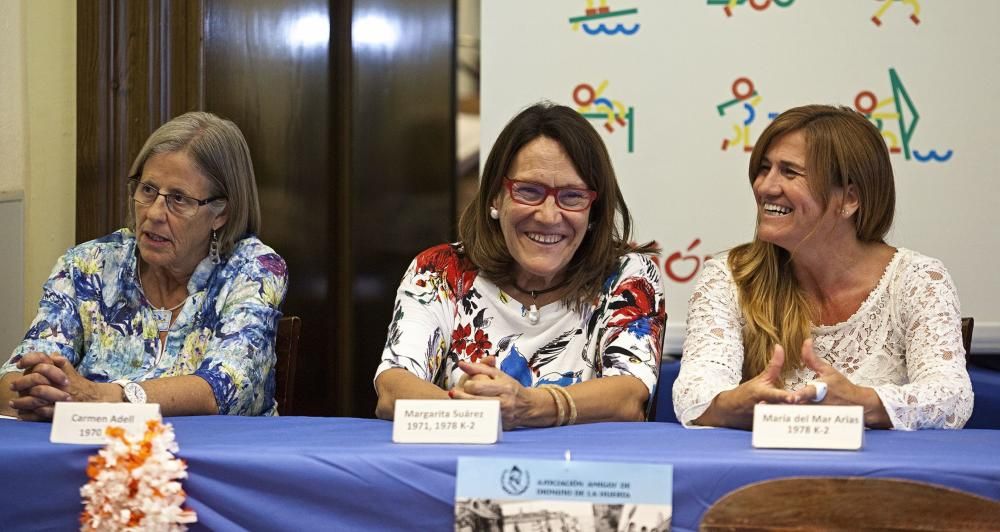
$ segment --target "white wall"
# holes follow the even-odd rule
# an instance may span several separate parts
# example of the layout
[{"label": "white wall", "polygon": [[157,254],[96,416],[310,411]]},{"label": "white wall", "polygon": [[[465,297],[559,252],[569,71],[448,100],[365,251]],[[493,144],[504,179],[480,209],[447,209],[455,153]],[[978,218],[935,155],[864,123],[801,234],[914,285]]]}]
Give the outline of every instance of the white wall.
[{"label": "white wall", "polygon": [[[704,257],[753,238],[755,212],[747,175],[748,155],[736,133],[746,131],[750,146],[769,121],[769,115],[803,103],[831,103],[854,106],[858,95],[868,90],[884,105],[875,112],[903,110],[903,127],[911,127],[914,114],[901,94],[894,94],[890,71],[895,72],[920,117],[907,144],[913,153],[892,154],[897,186],[897,217],[888,241],[944,260],[958,286],[964,315],[976,317],[973,352],[1000,352],[1000,283],[995,279],[1000,252],[999,153],[994,141],[1000,101],[1000,3],[995,0],[923,1],[915,20],[909,4],[861,0],[768,2],[763,10],[743,1],[725,14],[723,0],[698,0],[683,2],[620,0],[610,3],[610,11],[635,11],[589,21],[575,28],[569,19],[583,15],[587,3],[598,7],[605,2],[512,0],[482,3],[482,158],[506,122],[523,107],[544,98],[597,115],[590,119],[606,141],[641,240],[657,240],[664,248],[665,273],[668,310],[667,350],[678,353],[683,338],[686,303]],[[732,86],[740,77],[752,81],[758,96],[718,110],[733,97]],[[609,106],[632,111],[632,120],[612,121],[608,132],[603,114]],[[604,103],[579,104],[589,92],[582,83],[596,90],[605,80]],[[933,151],[954,153],[949,160],[922,162],[912,154]],[[900,138],[901,130],[897,117],[884,117],[882,131]],[[602,24],[613,33],[589,34]]]},{"label": "white wall", "polygon": [[0,290],[5,302],[0,313],[0,359],[12,349],[35,313],[42,286],[58,256],[74,243],[75,222],[76,150],[76,3],[71,0],[0,0],[0,103],[0,192],[0,200],[4,200],[2,229],[0,233]]}]

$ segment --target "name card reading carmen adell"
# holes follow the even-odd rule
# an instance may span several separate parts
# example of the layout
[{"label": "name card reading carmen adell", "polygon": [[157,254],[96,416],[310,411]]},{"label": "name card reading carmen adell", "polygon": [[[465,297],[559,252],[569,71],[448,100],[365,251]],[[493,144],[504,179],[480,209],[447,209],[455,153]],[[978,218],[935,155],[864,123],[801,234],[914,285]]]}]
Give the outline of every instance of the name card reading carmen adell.
[{"label": "name card reading carmen adell", "polygon": [[395,405],[393,427],[393,443],[455,443],[488,444],[496,443],[500,439],[502,432],[499,403],[497,400],[397,400]]},{"label": "name card reading carmen adell", "polygon": [[755,406],[752,440],[753,447],[765,448],[816,449],[857,450],[862,446],[864,429],[863,418],[863,406],[796,405],[760,404]]},{"label": "name card reading carmen adell", "polygon": [[67,443],[71,444],[102,445],[106,443],[105,429],[110,426],[121,427],[134,436],[141,436],[146,431],[146,421],[153,419],[160,419],[159,405],[154,403],[142,404],[120,403],[91,403],[57,402],[55,406],[50,439],[51,443]]}]

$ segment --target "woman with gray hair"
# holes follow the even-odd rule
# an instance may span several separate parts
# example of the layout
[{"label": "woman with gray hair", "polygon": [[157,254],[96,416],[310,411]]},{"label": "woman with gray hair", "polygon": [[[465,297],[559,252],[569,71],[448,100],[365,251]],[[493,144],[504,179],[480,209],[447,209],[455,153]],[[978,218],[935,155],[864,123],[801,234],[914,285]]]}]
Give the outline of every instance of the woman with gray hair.
[{"label": "woman with gray hair", "polygon": [[170,121],[151,134],[130,169],[127,228],[72,248],[60,258],[44,288],[37,315],[23,340],[0,370],[0,412],[27,420],[50,420],[57,401],[158,403],[163,416],[211,414],[275,415],[274,374],[276,329],[288,279],[284,260],[256,237],[260,227],[260,212],[252,162],[245,139],[236,124],[205,112],[189,112]]}]

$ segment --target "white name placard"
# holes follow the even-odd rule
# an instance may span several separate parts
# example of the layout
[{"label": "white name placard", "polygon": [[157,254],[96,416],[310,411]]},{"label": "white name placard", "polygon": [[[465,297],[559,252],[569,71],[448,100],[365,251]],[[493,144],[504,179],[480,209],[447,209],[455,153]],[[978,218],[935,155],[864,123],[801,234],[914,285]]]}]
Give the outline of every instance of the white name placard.
[{"label": "white name placard", "polygon": [[50,441],[54,443],[84,444],[89,445],[97,444],[102,445],[106,442],[105,429],[110,426],[122,427],[133,436],[141,436],[146,430],[146,421],[154,419],[160,419],[159,404],[56,402],[55,406],[50,437]]},{"label": "white name placard", "polygon": [[488,444],[496,443],[501,437],[502,431],[499,402],[495,400],[396,400],[393,427],[393,443],[455,443]]},{"label": "white name placard", "polygon": [[846,450],[858,450],[862,447],[864,429],[863,418],[863,408],[859,406],[790,405],[768,404],[757,404],[754,410],[752,445],[757,448],[827,449]]}]

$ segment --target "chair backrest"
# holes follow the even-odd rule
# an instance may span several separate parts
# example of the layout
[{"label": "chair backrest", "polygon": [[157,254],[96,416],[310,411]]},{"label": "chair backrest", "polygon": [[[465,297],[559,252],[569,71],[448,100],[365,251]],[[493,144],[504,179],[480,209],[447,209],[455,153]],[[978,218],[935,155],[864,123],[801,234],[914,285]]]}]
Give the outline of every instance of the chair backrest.
[{"label": "chair backrest", "polygon": [[657,386],[651,399],[651,409],[649,415],[649,420],[659,422],[667,422],[678,423],[674,410],[672,399],[672,390],[674,382],[678,376],[680,367],[680,362],[676,360],[669,360],[664,356],[664,361],[661,363]]},{"label": "chair backrest", "polygon": [[294,409],[294,390],[297,356],[298,342],[301,325],[301,319],[296,316],[287,316],[281,318],[278,323],[275,347],[276,351],[275,382],[275,398],[280,415],[290,415]]},{"label": "chair backrest", "polygon": [[700,531],[767,530],[771,529],[792,530],[838,529],[845,530],[872,529],[913,530],[1000,530],[1000,502],[969,493],[928,483],[907,480],[859,477],[798,477],[763,481],[734,490],[717,501],[702,516]]},{"label": "chair backrest", "polygon": [[967,356],[971,353],[971,344],[974,325],[974,317],[965,317],[961,319],[961,334],[964,348]]}]

